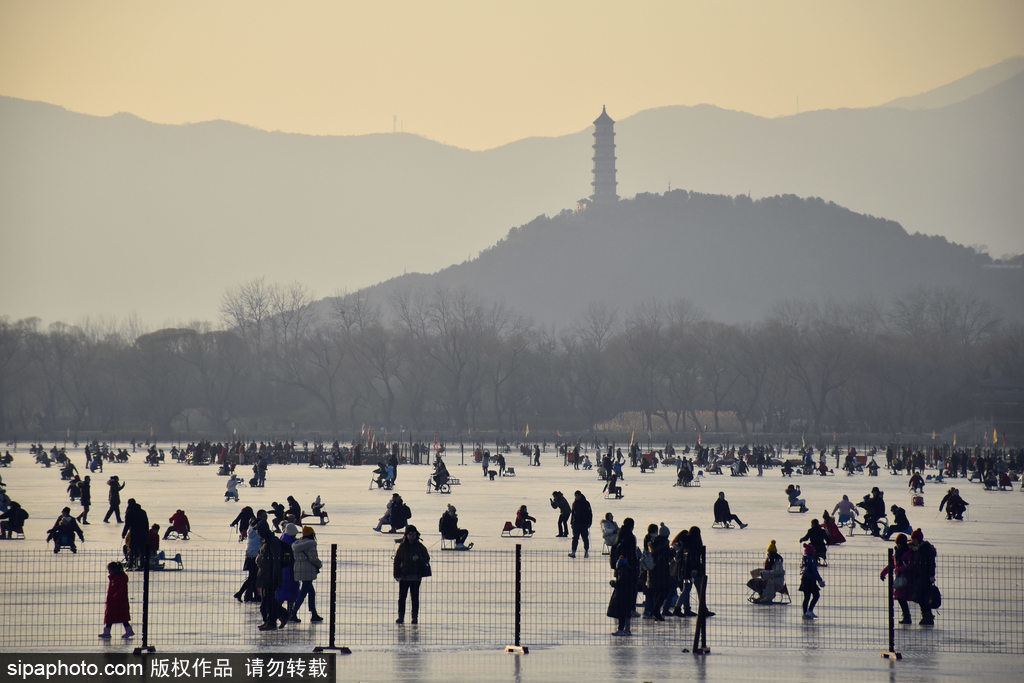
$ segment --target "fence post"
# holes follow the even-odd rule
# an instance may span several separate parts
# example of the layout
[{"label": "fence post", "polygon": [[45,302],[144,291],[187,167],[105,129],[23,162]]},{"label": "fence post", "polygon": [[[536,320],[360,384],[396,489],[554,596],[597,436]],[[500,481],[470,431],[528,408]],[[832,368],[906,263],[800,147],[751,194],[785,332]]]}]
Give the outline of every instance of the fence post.
[{"label": "fence post", "polygon": [[149,597],[150,581],[150,550],[148,544],[143,554],[143,590],[142,623],[142,642],[141,646],[134,649],[133,654],[138,655],[144,652],[155,652],[155,648],[148,644]]},{"label": "fence post", "polygon": [[329,644],[326,646],[317,646],[313,648],[313,652],[318,653],[327,650],[331,650],[336,651],[340,654],[351,654],[350,648],[344,646],[340,647],[336,646],[337,600],[337,554],[338,546],[334,542],[331,546],[330,600],[329,617]]},{"label": "fence post", "polygon": [[888,594],[887,598],[888,618],[888,650],[882,653],[883,658],[890,659],[901,660],[903,655],[895,650],[894,636],[895,630],[894,607],[894,550],[890,547],[887,553],[887,588]]},{"label": "fence post", "polygon": [[522,654],[528,654],[528,647],[521,645],[521,620],[522,598],[522,544],[517,543],[515,547],[515,587],[514,610],[514,644],[505,648],[505,653]]}]

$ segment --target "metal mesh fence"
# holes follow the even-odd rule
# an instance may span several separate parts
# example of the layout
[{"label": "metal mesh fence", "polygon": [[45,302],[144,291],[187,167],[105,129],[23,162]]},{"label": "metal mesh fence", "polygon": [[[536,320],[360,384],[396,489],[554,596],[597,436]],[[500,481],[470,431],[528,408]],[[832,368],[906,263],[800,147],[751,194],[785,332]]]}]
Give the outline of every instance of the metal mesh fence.
[{"label": "metal mesh fence", "polygon": [[[514,642],[516,618],[515,551],[432,551],[433,576],[421,583],[419,625],[396,626],[398,584],[393,579],[391,550],[347,550],[338,550],[336,644],[383,648],[405,644],[466,648],[502,647]],[[814,620],[802,618],[798,555],[784,555],[791,604],[760,605],[749,602],[751,569],[762,567],[763,555],[752,552],[715,552],[707,554],[708,607],[716,614],[707,620],[707,639],[712,648],[780,648],[885,650],[888,643],[888,585],[878,577],[887,560],[885,553],[834,553],[820,573],[825,582]],[[184,550],[181,570],[169,559],[163,571],[150,571],[148,642],[164,651],[176,649],[307,648],[328,644],[328,623],[311,624],[306,606],[299,613],[302,622],[277,631],[260,632],[258,603],[240,603],[232,597],[246,577],[240,550]],[[0,552],[0,642],[5,650],[51,647],[83,651],[98,648],[107,586],[106,563],[122,559],[119,552],[81,549],[76,555],[31,550],[12,552]],[[895,626],[895,649],[907,652],[928,651],[1024,653],[1024,558],[939,556],[936,581],[944,596],[933,627],[917,625],[917,607],[912,604],[913,624]],[[608,645],[615,623],[606,616],[610,592],[611,565],[597,546],[588,558],[567,558],[563,552],[522,550],[521,641],[529,646]],[[634,644],[678,644],[684,648],[693,639],[694,618],[667,617],[664,622],[642,619],[640,606],[632,628]],[[129,572],[129,592],[136,644],[142,639],[143,571]],[[325,568],[316,582],[318,612],[330,621],[330,547],[320,549]],[[114,626],[114,641],[120,640],[121,628]],[[696,589],[690,603],[696,609]]]}]

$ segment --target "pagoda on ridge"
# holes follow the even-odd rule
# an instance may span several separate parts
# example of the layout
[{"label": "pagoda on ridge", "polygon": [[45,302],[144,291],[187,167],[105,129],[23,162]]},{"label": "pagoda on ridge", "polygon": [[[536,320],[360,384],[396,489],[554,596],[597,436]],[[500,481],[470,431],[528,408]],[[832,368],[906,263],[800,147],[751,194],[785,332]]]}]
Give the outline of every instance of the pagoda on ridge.
[{"label": "pagoda on ridge", "polygon": [[607,113],[603,105],[601,115],[594,121],[593,187],[593,193],[591,200],[594,205],[604,205],[613,204],[618,201],[615,162],[614,121]]}]

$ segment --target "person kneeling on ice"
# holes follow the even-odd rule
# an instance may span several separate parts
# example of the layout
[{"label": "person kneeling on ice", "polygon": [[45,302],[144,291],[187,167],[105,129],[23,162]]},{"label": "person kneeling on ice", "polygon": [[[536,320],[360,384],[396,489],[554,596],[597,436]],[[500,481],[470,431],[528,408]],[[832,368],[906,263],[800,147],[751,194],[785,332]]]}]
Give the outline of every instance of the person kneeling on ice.
[{"label": "person kneeling on ice", "polygon": [[458,528],[458,520],[456,509],[453,505],[448,504],[446,510],[439,519],[439,531],[444,539],[455,541],[457,550],[467,550],[471,548],[472,544],[468,546],[464,544],[468,535],[468,530]]}]

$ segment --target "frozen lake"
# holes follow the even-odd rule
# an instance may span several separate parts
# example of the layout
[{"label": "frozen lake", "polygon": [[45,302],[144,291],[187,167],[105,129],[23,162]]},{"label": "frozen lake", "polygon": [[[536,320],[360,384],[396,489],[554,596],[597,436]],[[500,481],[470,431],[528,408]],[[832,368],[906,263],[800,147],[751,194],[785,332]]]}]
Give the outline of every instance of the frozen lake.
[{"label": "frozen lake", "polygon": [[[534,592],[575,595],[588,606],[574,628],[592,648],[540,646],[535,663],[560,650],[589,662],[588,648],[601,657],[637,659],[630,646],[608,636],[613,622],[606,617],[608,565],[596,538],[590,560],[567,558],[569,539],[555,538],[557,513],[547,503],[552,491],[582,491],[592,503],[595,521],[611,510],[618,522],[631,515],[641,538],[647,524],[665,522],[673,532],[692,525],[702,526],[711,564],[731,583],[712,588],[711,607],[720,613],[708,623],[713,650],[733,627],[751,629],[750,606],[744,601],[745,587],[735,586],[760,559],[771,538],[787,558],[790,588],[799,602],[796,556],[811,517],[829,509],[846,493],[855,503],[876,484],[886,493],[886,502],[906,507],[910,519],[939,550],[939,562],[1022,554],[1024,529],[1019,520],[1022,492],[984,492],[979,484],[956,480],[925,486],[926,507],[911,507],[905,475],[795,477],[812,512],[789,515],[783,490],[790,481],[767,469],[763,477],[706,476],[701,488],[674,488],[675,468],[660,468],[650,475],[626,467],[623,500],[605,500],[596,471],[573,470],[552,452],[544,454],[541,467],[529,467],[524,456],[506,456],[519,476],[489,481],[477,464],[460,465],[459,454],[445,458],[452,474],[463,482],[449,495],[427,494],[428,466],[400,466],[396,490],[404,497],[435,561],[435,576],[424,584],[423,629],[398,631],[392,622],[395,584],[369,568],[338,609],[366,623],[347,632],[339,619],[339,644],[364,643],[362,650],[414,651],[430,661],[446,657],[432,648],[460,652],[460,660],[482,662],[488,659],[473,642],[445,639],[447,613],[459,613],[459,606],[437,604],[451,594],[436,585],[439,580],[477,586],[484,593],[506,589],[516,541],[536,558],[525,570]],[[259,619],[251,606],[238,605],[229,594],[241,581],[242,550],[228,525],[241,506],[266,507],[293,494],[305,508],[319,494],[326,503],[332,523],[316,528],[322,559],[337,542],[344,557],[372,567],[387,563],[395,538],[371,531],[391,494],[368,487],[372,467],[327,470],[300,465],[270,466],[265,489],[240,488],[241,502],[224,502],[224,478],[216,475],[216,466],[190,466],[169,461],[155,468],[144,464],[141,450],[127,464],[109,464],[93,475],[93,504],[80,555],[41,556],[39,573],[59,571],[77,584],[66,588],[76,595],[72,621],[83,631],[69,649],[94,651],[131,646],[116,639],[109,647],[92,641],[101,621],[106,580],[103,566],[120,546],[120,525],[103,524],[108,477],[115,473],[126,483],[121,502],[134,497],[163,528],[176,508],[186,509],[195,532],[191,541],[163,541],[162,550],[183,553],[187,571],[164,582],[185,582],[170,593],[154,593],[154,600],[203,601],[253,636],[248,643],[219,635],[202,622],[183,619],[189,633],[174,650],[221,650],[266,647],[302,650],[324,641],[323,632],[307,624],[269,639],[254,631]],[[69,498],[57,468],[42,468],[20,447],[12,467],[0,469],[8,493],[32,514],[26,525],[27,541],[0,541],[0,566],[15,552],[46,551],[45,532]],[[876,556],[883,559],[887,543],[858,534],[831,552],[837,578],[843,561],[872,572],[870,587],[844,580],[824,590],[816,629],[839,628],[860,603],[878,599]],[[440,552],[437,522],[447,503],[454,504],[475,548],[470,554]],[[486,638],[500,638],[508,620],[505,608],[476,597],[462,613]],[[805,647],[831,634],[825,630],[808,638],[794,606],[769,616],[768,628],[805,636],[781,639],[782,647]],[[675,620],[656,633],[638,623],[636,644],[651,647],[684,643],[692,636],[692,621]],[[518,541],[499,537],[502,526],[524,502],[538,521],[534,538]],[[750,525],[746,530],[711,530],[712,502],[724,490],[734,512]],[[967,521],[950,523],[936,508],[949,485],[957,485],[970,505]],[[50,587],[40,580],[15,593],[4,575],[3,605],[43,600]],[[852,622],[869,631],[885,626],[873,607],[871,617]],[[326,613],[327,571],[317,580],[320,611]],[[850,652],[818,650],[838,663],[852,657]],[[208,576],[204,592],[188,574],[201,571]],[[6,640],[22,649],[37,649],[19,641],[17,628]],[[68,449],[73,462],[82,469],[82,449]],[[743,651],[748,658],[774,650],[763,646]],[[397,659],[387,671],[402,678],[404,669]],[[518,675],[498,658],[493,663],[502,672]],[[868,673],[881,671],[870,650]],[[142,575],[131,573],[133,597]],[[992,584],[991,591],[1023,589]],[[488,583],[480,584],[481,572],[490,572]],[[373,605],[358,606],[357,594]]]}]

